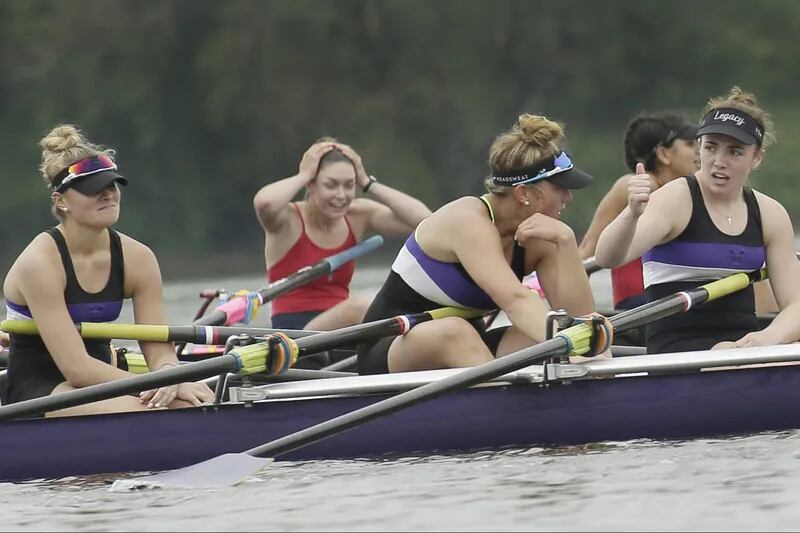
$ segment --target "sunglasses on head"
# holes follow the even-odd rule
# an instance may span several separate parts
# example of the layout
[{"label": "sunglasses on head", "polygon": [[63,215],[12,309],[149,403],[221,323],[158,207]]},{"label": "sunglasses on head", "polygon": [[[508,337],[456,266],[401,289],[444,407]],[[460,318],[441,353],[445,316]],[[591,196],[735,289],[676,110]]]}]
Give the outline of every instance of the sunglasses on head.
[{"label": "sunglasses on head", "polygon": [[53,190],[60,193],[67,189],[73,181],[84,176],[106,171],[116,171],[118,168],[116,164],[110,157],[100,154],[80,160],[72,164],[60,172],[56,177],[54,181]]},{"label": "sunglasses on head", "polygon": [[541,169],[537,174],[527,177],[529,178],[516,183],[513,185],[528,185],[548,178],[571,169],[575,166],[565,151],[563,151],[553,159],[552,168],[547,168]]}]

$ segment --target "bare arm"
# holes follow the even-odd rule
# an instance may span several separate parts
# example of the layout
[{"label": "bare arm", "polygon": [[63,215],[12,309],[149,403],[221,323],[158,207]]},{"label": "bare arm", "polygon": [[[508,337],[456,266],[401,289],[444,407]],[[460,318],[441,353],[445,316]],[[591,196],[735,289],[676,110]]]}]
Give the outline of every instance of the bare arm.
[{"label": "bare arm", "polygon": [[[135,266],[135,268],[125,268],[125,293],[132,297],[135,323],[152,324],[167,324],[163,306],[163,289],[161,272],[154,254],[148,247],[126,236],[121,235],[126,266]],[[162,407],[168,405],[177,398],[196,405],[213,399],[213,394],[209,387],[202,383],[183,383],[142,392],[139,397],[143,403],[147,403],[152,407]],[[149,368],[154,371],[180,365],[173,344],[166,342],[143,342],[139,344]]]},{"label": "bare arm", "polygon": [[[161,272],[154,254],[148,247],[132,239],[123,236],[124,241],[124,255],[126,264],[136,268],[125,268],[125,293],[131,295],[132,300],[135,322],[141,324],[168,324],[163,307],[163,288]],[[172,343],[140,341],[139,345],[150,369],[155,370],[162,368],[166,364],[177,366],[179,362]]]},{"label": "bare arm", "polygon": [[662,187],[651,195],[649,178],[640,162],[637,166],[642,172],[629,178],[629,187],[628,206],[603,230],[598,241],[595,257],[599,266],[610,268],[617,267],[641,256],[654,246],[672,239],[685,229],[692,212],[691,197],[686,180],[675,180]]},{"label": "bare arm", "polygon": [[278,232],[286,225],[289,218],[288,205],[292,200],[309,182],[315,178],[319,167],[319,161],[324,155],[334,148],[334,143],[326,142],[312,145],[304,154],[300,164],[298,174],[266,185],[259,190],[254,197],[253,204],[259,221],[266,232]]},{"label": "bare arm", "polygon": [[580,257],[577,245],[573,236],[572,241],[568,240],[557,246],[549,242],[541,242],[533,244],[538,248],[545,247],[549,250],[543,254],[537,250],[537,255],[541,256],[535,267],[538,278],[551,307],[555,309],[565,309],[571,316],[578,316],[588,314],[594,311],[594,301],[590,283]]},{"label": "bare arm", "polygon": [[794,232],[791,220],[784,207],[778,201],[756,192],[761,208],[766,256],[766,260],[771,286],[781,310],[768,327],[762,331],[749,334],[733,344],[737,347],[759,345],[768,345],[792,342],[800,340],[800,285],[797,281],[800,277],[800,264],[795,255]]},{"label": "bare arm", "polygon": [[592,257],[595,253],[598,239],[601,233],[624,209],[627,204],[628,195],[627,186],[628,174],[618,179],[612,187],[606,194],[600,202],[594,214],[592,221],[583,238],[579,247],[581,259]]},{"label": "bare arm", "polygon": [[[360,199],[356,203],[360,211],[365,212],[367,228],[371,229],[381,234],[393,236],[405,236],[412,232],[420,222],[432,213],[422,201],[380,182],[374,182],[369,186],[368,193],[374,197],[378,202],[367,199]],[[350,146],[342,144],[335,145],[354,165],[357,183],[362,189],[370,183],[370,178],[366,171],[361,158]]]},{"label": "bare arm", "polygon": [[64,298],[65,278],[60,259],[54,243],[49,243],[40,235],[20,257],[13,268],[17,287],[30,311],[36,323],[43,341],[55,363],[66,380],[73,387],[78,388],[128,377],[132,374],[96,359],[88,354],[68,312]]}]

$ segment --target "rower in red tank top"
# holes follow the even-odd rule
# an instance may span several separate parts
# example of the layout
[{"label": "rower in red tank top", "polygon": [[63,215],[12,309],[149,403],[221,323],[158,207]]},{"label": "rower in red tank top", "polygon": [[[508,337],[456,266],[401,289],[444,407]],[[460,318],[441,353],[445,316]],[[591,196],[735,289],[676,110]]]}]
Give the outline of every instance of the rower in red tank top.
[{"label": "rower in red tank top", "polygon": [[[266,235],[265,258],[270,282],[290,275],[331,255],[355,245],[365,235],[371,233],[406,238],[418,223],[430,214],[430,210],[420,201],[367,175],[360,156],[349,146],[330,138],[323,138],[314,143],[304,154],[296,175],[273,182],[261,188],[254,198],[254,208]],[[286,294],[272,302],[272,326],[281,329],[332,330],[360,323],[372,298],[361,294],[350,295],[349,287],[354,271],[354,263],[350,262],[326,276]],[[305,200],[292,201],[304,189]],[[372,198],[355,197],[358,190]]]},{"label": "rower in red tank top", "polygon": [[646,303],[646,296],[643,281],[643,270],[641,257],[617,268],[611,270],[612,293],[614,309],[629,309]]},{"label": "rower in red tank top", "polygon": [[[629,123],[624,136],[624,156],[626,165],[632,172],[641,161],[651,179],[651,190],[656,190],[666,183],[682,176],[693,174],[699,167],[696,138],[697,126],[681,115],[670,113],[638,115]],[[580,245],[581,256],[585,259],[594,255],[600,233],[624,210],[628,201],[627,185],[629,173],[619,178],[603,198],[597,208],[590,226]],[[611,271],[613,301],[615,309],[630,309],[646,302],[643,280],[641,259],[637,259]]]},{"label": "rower in red tank top", "polygon": [[[316,313],[324,311],[347,299],[349,295],[349,287],[355,268],[355,261],[350,261],[328,276],[324,276],[279,297],[272,301],[271,306],[273,324],[282,322],[281,315],[288,313]],[[302,214],[296,203],[291,204],[300,220],[302,231],[299,239],[281,259],[268,270],[267,275],[268,282],[272,283],[288,276],[302,268],[316,263],[330,256],[353,246],[357,243],[353,230],[346,216],[344,219],[348,228],[347,238],[341,245],[334,248],[323,248],[314,243],[308,236]]]}]

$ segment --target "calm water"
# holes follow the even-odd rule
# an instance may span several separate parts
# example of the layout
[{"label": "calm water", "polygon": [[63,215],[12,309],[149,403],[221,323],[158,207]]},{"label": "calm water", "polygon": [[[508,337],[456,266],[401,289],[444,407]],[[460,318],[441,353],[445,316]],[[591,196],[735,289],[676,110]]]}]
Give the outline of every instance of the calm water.
[{"label": "calm water", "polygon": [[[344,461],[272,464],[255,479],[234,488],[216,491],[153,490],[133,492],[111,491],[109,478],[75,479],[0,485],[1,530],[132,531],[190,530],[195,531],[318,530],[400,531],[565,530],[797,530],[800,523],[800,506],[795,503],[800,485],[800,432],[783,432],[719,440],[607,443],[551,450],[531,449],[440,457],[409,458],[389,461]],[[196,296],[202,288],[258,289],[263,279],[257,277],[167,284],[165,292],[168,318],[172,324],[189,323],[201,300]],[[359,271],[354,281],[356,291],[373,292],[385,273],[374,271]],[[607,276],[595,275],[593,282],[601,293],[608,289]],[[262,313],[256,324],[266,325],[266,313]],[[130,308],[121,320],[130,321]]]}]

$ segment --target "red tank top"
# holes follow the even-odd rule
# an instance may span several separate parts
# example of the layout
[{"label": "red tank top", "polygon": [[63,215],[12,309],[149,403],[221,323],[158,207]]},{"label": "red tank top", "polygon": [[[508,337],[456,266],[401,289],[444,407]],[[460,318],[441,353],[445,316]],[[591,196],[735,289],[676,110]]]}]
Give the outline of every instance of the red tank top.
[{"label": "red tank top", "polygon": [[[349,287],[355,268],[355,261],[346,263],[329,275],[321,277],[281,296],[271,302],[271,315],[286,313],[317,311],[324,311],[349,298]],[[301,222],[301,234],[298,240],[281,259],[268,270],[266,280],[270,283],[286,277],[304,267],[312,265],[332,255],[355,245],[357,241],[349,221],[345,218],[348,229],[348,236],[343,244],[334,248],[322,248],[313,243],[307,234],[303,217],[298,206],[293,203]]]},{"label": "red tank top", "polygon": [[641,257],[617,268],[612,269],[611,274],[612,288],[614,305],[615,307],[622,301],[631,297],[639,295],[645,292],[643,281],[643,270]]}]

